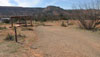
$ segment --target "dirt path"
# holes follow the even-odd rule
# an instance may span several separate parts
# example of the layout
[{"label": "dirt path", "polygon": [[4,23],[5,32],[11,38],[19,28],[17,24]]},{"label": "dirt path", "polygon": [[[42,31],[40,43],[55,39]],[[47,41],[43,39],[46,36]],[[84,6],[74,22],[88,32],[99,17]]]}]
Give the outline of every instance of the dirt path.
[{"label": "dirt path", "polygon": [[43,53],[44,57],[100,57],[100,36],[99,36],[88,31],[85,31],[71,28],[67,27],[69,28],[59,27],[48,26],[46,27],[40,26],[36,28],[36,31],[38,35],[38,39],[39,38],[37,42],[35,44],[34,43],[32,47],[35,48]]}]

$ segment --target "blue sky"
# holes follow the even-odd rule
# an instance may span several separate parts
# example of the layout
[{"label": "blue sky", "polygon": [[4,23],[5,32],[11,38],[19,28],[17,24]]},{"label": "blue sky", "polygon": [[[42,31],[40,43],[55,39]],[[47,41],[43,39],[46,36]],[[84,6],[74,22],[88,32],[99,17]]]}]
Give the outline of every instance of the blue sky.
[{"label": "blue sky", "polygon": [[0,0],[0,6],[15,6],[28,7],[46,7],[50,5],[57,6],[58,6],[65,9],[71,9],[74,4],[80,4],[84,2],[89,2],[89,0]]}]

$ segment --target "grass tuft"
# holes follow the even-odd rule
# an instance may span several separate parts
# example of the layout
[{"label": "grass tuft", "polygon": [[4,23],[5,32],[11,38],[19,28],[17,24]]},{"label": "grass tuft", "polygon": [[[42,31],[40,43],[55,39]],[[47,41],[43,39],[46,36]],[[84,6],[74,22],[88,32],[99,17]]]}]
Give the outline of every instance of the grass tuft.
[{"label": "grass tuft", "polygon": [[4,40],[9,41],[14,41],[14,36],[10,34],[8,34]]}]

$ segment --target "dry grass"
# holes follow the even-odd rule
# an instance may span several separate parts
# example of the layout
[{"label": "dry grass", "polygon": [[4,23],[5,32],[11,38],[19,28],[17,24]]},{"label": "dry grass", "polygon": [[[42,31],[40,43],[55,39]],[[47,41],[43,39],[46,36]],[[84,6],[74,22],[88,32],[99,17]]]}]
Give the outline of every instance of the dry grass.
[{"label": "dry grass", "polygon": [[[34,56],[34,54],[32,54],[33,52],[36,53],[30,48],[31,46],[34,42],[36,37],[35,32],[33,31],[33,27],[30,28],[26,28],[26,30],[25,31],[20,30],[23,28],[17,28],[17,33],[18,33],[18,43],[16,43],[15,41],[6,41],[4,40],[8,34],[14,35],[14,30],[10,28],[9,29],[2,30],[0,31],[0,57],[33,57]],[[7,25],[2,25],[2,26],[7,26]],[[30,29],[32,29],[31,32]],[[10,25],[9,26],[10,26]],[[32,53],[31,53],[32,52]]]},{"label": "dry grass", "polygon": [[[42,23],[46,25],[42,26],[40,22],[38,22],[34,24],[39,26],[37,27],[21,27],[17,28],[18,35],[21,37],[18,38],[18,42],[20,43],[16,43],[15,41],[6,41],[4,40],[5,38],[8,34],[8,33],[14,35],[14,33],[13,29],[9,28],[10,25],[1,25],[4,26],[8,27],[7,29],[3,30],[0,31],[0,57],[68,57],[66,56],[71,57],[89,57],[89,54],[92,57],[94,57],[92,56],[98,57],[99,52],[99,48],[97,47],[100,47],[99,44],[100,43],[98,38],[98,36],[99,38],[98,33],[94,32],[96,33],[91,33],[91,31],[83,30],[79,29],[75,29],[78,22],[76,19],[76,21],[70,20],[70,24],[76,24],[71,26],[65,27],[61,27],[62,21],[50,21]],[[65,23],[68,21],[64,21]]]}]

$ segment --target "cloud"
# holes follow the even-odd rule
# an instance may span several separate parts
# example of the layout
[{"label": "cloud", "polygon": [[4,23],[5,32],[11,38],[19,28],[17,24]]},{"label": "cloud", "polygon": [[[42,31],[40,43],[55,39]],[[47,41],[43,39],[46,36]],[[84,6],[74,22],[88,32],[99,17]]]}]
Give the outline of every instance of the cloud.
[{"label": "cloud", "polygon": [[43,0],[15,0],[15,2],[19,5],[17,6],[29,7],[35,6]]},{"label": "cloud", "polygon": [[33,7],[39,4],[42,0],[0,0],[0,6],[16,6],[29,7]]},{"label": "cloud", "polygon": [[[0,0],[0,6],[45,7],[50,5],[54,5],[54,6],[60,6],[64,8],[68,8],[68,7],[71,7],[73,4],[81,4],[78,2],[81,1],[82,3],[87,0],[81,1],[81,0]],[[88,1],[87,2],[88,2]]]},{"label": "cloud", "polygon": [[54,0],[50,2],[46,5],[52,5],[59,1],[60,0]]},{"label": "cloud", "polygon": [[11,0],[0,0],[0,6],[11,6],[12,5],[9,1]]},{"label": "cloud", "polygon": [[53,5],[57,3],[58,2],[65,2],[70,0],[54,0],[50,2],[45,5]]}]

